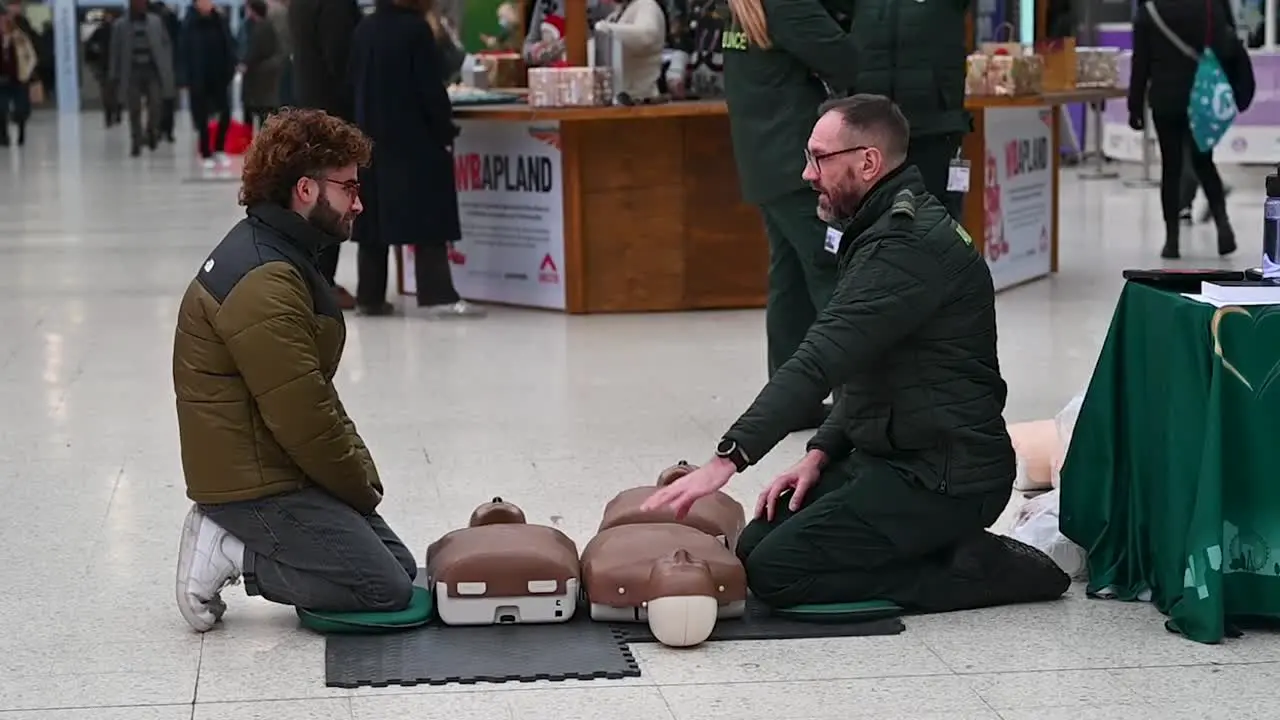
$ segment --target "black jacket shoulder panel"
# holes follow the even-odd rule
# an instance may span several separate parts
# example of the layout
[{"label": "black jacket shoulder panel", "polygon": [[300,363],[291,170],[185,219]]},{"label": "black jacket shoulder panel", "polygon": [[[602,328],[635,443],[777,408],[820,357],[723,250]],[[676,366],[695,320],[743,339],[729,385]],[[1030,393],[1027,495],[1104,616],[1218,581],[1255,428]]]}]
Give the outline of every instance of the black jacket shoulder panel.
[{"label": "black jacket shoulder panel", "polygon": [[295,267],[307,284],[312,296],[314,313],[329,316],[342,321],[342,315],[334,294],[320,273],[313,260],[268,225],[254,218],[246,218],[237,223],[210,254],[198,272],[196,279],[218,303],[222,303],[245,276],[260,266],[273,262],[285,262]]}]

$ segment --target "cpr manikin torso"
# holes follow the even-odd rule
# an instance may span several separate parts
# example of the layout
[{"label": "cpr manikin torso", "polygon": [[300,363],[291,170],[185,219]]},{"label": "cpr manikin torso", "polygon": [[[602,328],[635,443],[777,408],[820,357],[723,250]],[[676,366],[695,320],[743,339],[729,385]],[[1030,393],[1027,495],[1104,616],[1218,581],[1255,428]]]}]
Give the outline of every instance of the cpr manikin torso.
[{"label": "cpr manikin torso", "polygon": [[434,590],[437,612],[444,623],[450,625],[474,625],[566,622],[573,616],[579,591],[580,567],[576,547],[572,540],[554,527],[526,524],[523,512],[517,507],[496,497],[492,502],[479,506],[472,515],[469,526],[446,534],[427,549],[427,567],[429,583]]},{"label": "cpr manikin torso", "polygon": [[643,512],[639,508],[653,492],[696,468],[684,462],[664,472],[655,487],[635,488],[619,494],[607,506],[598,533],[585,547],[582,557],[582,580],[593,620],[616,622],[647,622],[658,641],[671,646],[693,646],[707,639],[717,620],[742,616],[747,593],[745,571],[731,549],[746,522],[743,508],[731,498],[719,492],[697,501],[684,519],[676,520],[670,509]]}]

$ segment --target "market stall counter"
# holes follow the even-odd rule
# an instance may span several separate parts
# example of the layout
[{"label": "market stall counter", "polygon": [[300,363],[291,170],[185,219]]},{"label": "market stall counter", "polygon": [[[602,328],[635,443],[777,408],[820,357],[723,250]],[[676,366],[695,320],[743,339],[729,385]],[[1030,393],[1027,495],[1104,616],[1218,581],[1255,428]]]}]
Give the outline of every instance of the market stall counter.
[{"label": "market stall counter", "polygon": [[[455,171],[463,236],[453,256],[455,282],[461,295],[469,300],[582,313],[623,312],[760,307],[764,305],[768,255],[762,220],[757,210],[741,200],[724,102],[688,102],[646,105],[552,108],[513,104],[454,108],[461,131],[455,143]],[[414,293],[410,247],[398,259],[400,292]]]},{"label": "market stall counter", "polygon": [[[769,252],[759,211],[741,200],[724,101],[696,101],[634,106],[543,108],[513,103],[455,108],[460,133],[454,148],[463,239],[453,257],[455,283],[463,297],[475,301],[585,313],[748,308],[764,306]],[[990,264],[997,291],[1047,276],[1058,270],[1059,154],[1055,151],[1062,106],[1123,97],[1123,88],[1082,89],[1013,96],[970,96],[965,103],[974,115],[974,130],[964,140],[961,154],[971,171],[961,222]],[[400,292],[414,294],[410,247],[397,258]]]}]

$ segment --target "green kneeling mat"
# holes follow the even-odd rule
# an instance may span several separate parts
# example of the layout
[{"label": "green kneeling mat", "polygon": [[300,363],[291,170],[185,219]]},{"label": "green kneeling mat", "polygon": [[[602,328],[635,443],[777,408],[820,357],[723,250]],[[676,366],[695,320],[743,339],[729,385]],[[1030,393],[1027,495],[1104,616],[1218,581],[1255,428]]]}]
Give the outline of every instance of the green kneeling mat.
[{"label": "green kneeling mat", "polygon": [[821,604],[806,604],[783,608],[773,608],[773,613],[779,616],[798,621],[822,623],[852,623],[899,616],[903,612],[901,607],[889,601],[872,600],[860,602]]},{"label": "green kneeling mat", "polygon": [[404,610],[392,612],[324,612],[296,609],[297,614],[303,626],[317,632],[327,634],[373,634],[415,628],[429,623],[434,611],[434,597],[428,589],[415,586],[409,606]]}]

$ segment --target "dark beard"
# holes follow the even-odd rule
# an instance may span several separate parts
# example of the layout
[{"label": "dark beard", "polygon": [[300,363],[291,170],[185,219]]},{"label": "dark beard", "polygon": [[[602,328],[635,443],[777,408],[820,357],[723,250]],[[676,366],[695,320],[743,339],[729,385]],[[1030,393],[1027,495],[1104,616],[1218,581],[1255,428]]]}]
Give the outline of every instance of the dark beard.
[{"label": "dark beard", "polygon": [[351,231],[351,220],[334,209],[326,197],[322,194],[317,204],[308,217],[308,222],[318,229],[342,241],[350,239]]},{"label": "dark beard", "polygon": [[[855,192],[846,192],[842,194],[825,194],[827,203],[823,210],[831,216],[828,220],[832,222],[850,219],[855,215],[862,202],[863,198]],[[822,192],[816,186],[815,191]]]}]

